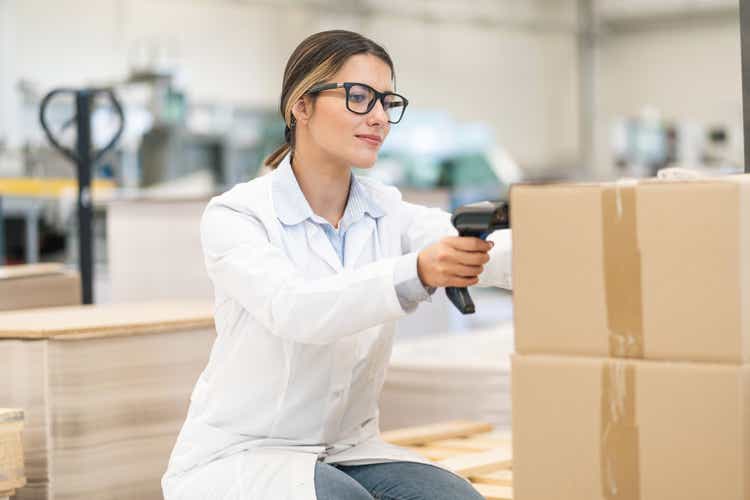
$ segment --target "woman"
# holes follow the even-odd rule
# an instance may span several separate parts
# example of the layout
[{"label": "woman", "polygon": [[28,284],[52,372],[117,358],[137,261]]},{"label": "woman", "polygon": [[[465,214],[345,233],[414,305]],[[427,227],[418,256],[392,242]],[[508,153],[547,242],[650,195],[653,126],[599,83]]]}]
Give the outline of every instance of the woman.
[{"label": "woman", "polygon": [[509,242],[506,234],[495,233],[498,247],[476,238],[457,238],[448,213],[403,202],[397,189],[351,174],[351,167],[371,168],[391,126],[399,121],[409,101],[395,93],[392,60],[380,46],[356,33],[332,30],[309,36],[292,54],[285,69],[280,110],[287,124],[285,145],[265,161],[272,173],[240,185],[211,200],[200,223],[207,271],[215,287],[215,321],[218,334],[207,366],[192,392],[190,408],[162,482],[165,499],[341,500],[404,499],[456,500],[481,498],[468,482],[402,448],[385,444],[379,436],[377,403],[391,349],[395,321],[414,310],[436,287],[482,285],[509,287]]}]

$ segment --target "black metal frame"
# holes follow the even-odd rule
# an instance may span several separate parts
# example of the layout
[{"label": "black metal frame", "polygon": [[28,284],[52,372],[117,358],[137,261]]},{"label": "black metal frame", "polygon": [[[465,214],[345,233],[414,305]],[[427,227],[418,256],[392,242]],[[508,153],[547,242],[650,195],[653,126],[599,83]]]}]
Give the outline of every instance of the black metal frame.
[{"label": "black metal frame", "polygon": [[3,201],[2,194],[0,194],[0,266],[5,265],[5,259],[6,261],[5,252],[5,235],[4,224],[3,205]]},{"label": "black metal frame", "polygon": [[[390,95],[398,97],[403,100],[403,108],[400,117],[396,122],[389,119],[389,123],[396,124],[400,122],[404,115],[409,102],[403,95],[393,92],[380,92],[367,84],[355,82],[340,82],[338,83],[318,84],[309,89],[307,94],[313,94],[328,90],[340,88],[344,88],[346,92],[346,108],[351,112],[360,115],[364,115],[370,112],[374,107],[376,102],[380,101],[384,111],[386,108],[385,97]],[[375,97],[368,104],[366,111],[362,112],[352,110],[349,105],[350,91],[351,87],[356,85],[364,87],[372,91]]]}]

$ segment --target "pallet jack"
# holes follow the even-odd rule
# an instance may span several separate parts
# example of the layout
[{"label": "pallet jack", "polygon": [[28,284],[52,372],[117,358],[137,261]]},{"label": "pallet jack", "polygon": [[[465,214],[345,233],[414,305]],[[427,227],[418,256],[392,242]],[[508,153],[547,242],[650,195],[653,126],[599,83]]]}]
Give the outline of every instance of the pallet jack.
[{"label": "pallet jack", "polygon": [[[78,185],[77,210],[79,253],[79,266],[82,282],[82,304],[93,304],[93,269],[94,265],[93,232],[93,213],[91,183],[93,168],[100,159],[116,145],[123,132],[125,124],[124,112],[112,89],[108,88],[84,88],[80,89],[58,88],[48,93],[43,99],[40,106],[39,117],[42,128],[53,147],[69,159],[76,165]],[[47,111],[54,99],[66,96],[73,96],[75,104],[75,115],[61,126],[61,131],[74,124],[76,129],[76,143],[75,150],[65,147],[51,129],[47,120]],[[91,124],[91,117],[96,105],[95,100],[100,94],[107,98],[118,119],[118,128],[106,145],[98,150],[93,148]]]}]

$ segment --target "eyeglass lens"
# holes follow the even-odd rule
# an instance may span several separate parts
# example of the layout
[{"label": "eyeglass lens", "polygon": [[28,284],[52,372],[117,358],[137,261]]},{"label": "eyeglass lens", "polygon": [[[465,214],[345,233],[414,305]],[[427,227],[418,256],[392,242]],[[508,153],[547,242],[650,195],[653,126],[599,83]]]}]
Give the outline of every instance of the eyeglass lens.
[{"label": "eyeglass lens", "polygon": [[[361,85],[352,85],[349,89],[347,105],[352,112],[363,114],[369,112],[375,104],[376,96],[372,89]],[[384,108],[388,116],[389,122],[393,123],[398,122],[401,118],[405,108],[403,98],[397,95],[386,95],[384,99]]]}]

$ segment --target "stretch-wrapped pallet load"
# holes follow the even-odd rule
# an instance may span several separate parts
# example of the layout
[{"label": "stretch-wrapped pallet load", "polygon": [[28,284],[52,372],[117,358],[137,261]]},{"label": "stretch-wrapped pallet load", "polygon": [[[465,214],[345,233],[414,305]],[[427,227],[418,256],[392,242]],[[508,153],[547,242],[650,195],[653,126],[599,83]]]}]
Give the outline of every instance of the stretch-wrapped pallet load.
[{"label": "stretch-wrapped pallet load", "polygon": [[24,424],[24,414],[22,410],[18,409],[0,408],[0,499],[14,495],[17,488],[21,488],[26,482],[24,471],[24,457],[22,439],[22,435]]},{"label": "stretch-wrapped pallet load", "polygon": [[0,311],[16,310],[47,307],[68,306],[81,304],[81,282],[79,273],[65,268],[62,264],[52,263],[9,266],[0,266]]},{"label": "stretch-wrapped pallet load", "polygon": [[119,498],[162,499],[160,480],[186,413],[192,387],[206,364],[215,335],[212,303],[203,301],[151,301],[144,303],[53,308],[0,313],[0,364],[7,375],[0,378],[0,401],[5,406],[24,408],[26,420],[23,441],[27,485],[17,491],[17,499],[112,499]]},{"label": "stretch-wrapped pallet load", "polygon": [[515,355],[512,364],[513,387],[514,493],[515,500],[612,500],[662,500],[750,500],[750,176],[737,176],[693,181],[649,181],[578,185],[516,186],[511,193],[514,258]]},{"label": "stretch-wrapped pallet load", "polygon": [[452,420],[473,420],[491,423],[498,430],[510,431],[510,355],[513,351],[513,325],[509,322],[491,328],[401,341],[394,345],[390,363],[380,399],[380,423],[382,431]]}]

